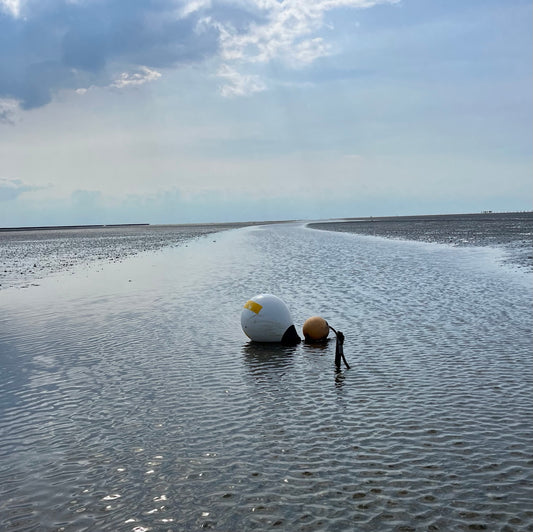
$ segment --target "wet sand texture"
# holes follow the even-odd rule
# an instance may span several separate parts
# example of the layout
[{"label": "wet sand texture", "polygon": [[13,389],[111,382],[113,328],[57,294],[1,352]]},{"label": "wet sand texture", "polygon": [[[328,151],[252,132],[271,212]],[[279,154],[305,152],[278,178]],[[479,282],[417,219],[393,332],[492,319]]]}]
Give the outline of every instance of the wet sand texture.
[{"label": "wet sand texture", "polygon": [[[181,530],[402,531],[531,531],[533,526],[533,454],[532,288],[530,274],[497,263],[492,248],[432,245],[307,229],[298,223],[223,231],[152,252],[131,255],[119,262],[105,262],[96,269],[64,271],[40,279],[40,286],[0,290],[0,530],[8,532],[35,530],[102,531]],[[334,370],[334,342],[288,348],[249,343],[240,326],[241,307],[252,296],[263,291],[274,293],[286,301],[299,332],[307,317],[319,315],[347,336],[343,349],[352,369]]]},{"label": "wet sand texture", "polygon": [[444,215],[350,219],[345,220],[314,223],[308,225],[313,228],[389,238],[413,240],[434,243],[441,243],[456,246],[491,246],[505,250],[506,262],[533,271],[533,212],[521,212],[519,213],[495,213]]}]

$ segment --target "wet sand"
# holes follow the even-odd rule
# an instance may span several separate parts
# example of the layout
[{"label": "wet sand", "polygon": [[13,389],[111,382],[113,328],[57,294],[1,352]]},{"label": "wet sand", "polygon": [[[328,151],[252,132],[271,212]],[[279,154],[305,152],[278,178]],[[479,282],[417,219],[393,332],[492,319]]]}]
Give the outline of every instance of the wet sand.
[{"label": "wet sand", "polygon": [[[79,267],[50,275],[27,289],[10,288],[0,291],[0,527],[7,532],[34,530],[104,531],[193,530],[389,531],[474,530],[530,531],[533,526],[533,455],[532,287],[530,275],[499,266],[492,247],[454,247],[307,229],[300,224],[280,224],[217,232],[87,269]],[[319,313],[346,336],[344,351],[352,370],[334,370],[334,342],[319,346],[301,344],[291,348],[250,343],[240,328],[240,311],[249,298],[265,290],[285,299],[299,333],[306,318]]]},{"label": "wet sand", "polygon": [[533,271],[533,212],[520,212],[518,213],[489,213],[386,217],[364,218],[353,218],[310,223],[309,227],[325,230],[354,233],[363,235],[446,244],[457,246],[491,246],[505,250],[505,262]]},{"label": "wet sand", "polygon": [[13,286],[24,288],[39,284],[39,280],[51,274],[72,270],[81,265],[89,266],[101,262],[116,262],[139,253],[156,251],[168,247],[181,245],[205,235],[246,226],[259,225],[267,222],[161,225],[135,224],[22,228],[8,228],[0,229],[0,290]]}]

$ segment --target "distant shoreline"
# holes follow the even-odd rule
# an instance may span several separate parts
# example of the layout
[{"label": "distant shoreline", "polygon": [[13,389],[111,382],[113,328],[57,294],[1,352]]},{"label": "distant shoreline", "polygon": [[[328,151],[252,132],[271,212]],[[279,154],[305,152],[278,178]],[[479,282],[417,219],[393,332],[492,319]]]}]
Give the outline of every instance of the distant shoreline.
[{"label": "distant shoreline", "polygon": [[168,224],[133,223],[117,224],[98,224],[76,225],[44,226],[3,227],[0,227],[0,232],[44,231],[49,230],[71,230],[94,229],[119,228],[138,227],[207,227],[230,228],[235,228],[247,226],[286,223],[294,220],[285,220],[279,221],[274,220],[270,221],[229,222],[184,223]]},{"label": "distant shoreline", "polygon": [[33,231],[56,230],[73,230],[80,229],[105,228],[110,227],[114,228],[121,227],[127,227],[148,226],[151,224],[145,223],[134,223],[130,224],[102,224],[80,225],[54,226],[36,226],[20,227],[4,228],[0,228],[0,232],[23,231]]},{"label": "distant shoreline", "polygon": [[[111,228],[174,226],[179,227],[192,226],[190,227],[207,226],[238,227],[247,226],[286,223],[296,220],[270,220],[268,221],[226,222],[184,223],[156,224],[142,223],[101,224],[42,226],[0,227],[0,232],[35,231],[58,230],[70,230]],[[432,220],[446,218],[491,216],[533,213],[533,211],[511,211],[507,212],[493,211],[484,211],[475,213],[437,214],[411,215],[373,216],[353,217],[345,217],[321,219],[317,220],[300,220],[310,226],[315,224],[328,223],[382,221],[407,221],[411,220],[421,221],[425,219]]]},{"label": "distant shoreline", "polygon": [[490,218],[501,216],[516,215],[533,214],[533,211],[482,211],[484,212],[470,213],[440,214],[406,215],[382,216],[348,217],[333,218],[318,222],[310,222],[309,225],[313,225],[315,223],[327,223],[332,222],[336,223],[345,222],[361,222],[378,221],[382,222],[391,221],[413,221],[434,220],[450,218],[448,219],[456,219],[462,217],[469,218],[492,217]]}]

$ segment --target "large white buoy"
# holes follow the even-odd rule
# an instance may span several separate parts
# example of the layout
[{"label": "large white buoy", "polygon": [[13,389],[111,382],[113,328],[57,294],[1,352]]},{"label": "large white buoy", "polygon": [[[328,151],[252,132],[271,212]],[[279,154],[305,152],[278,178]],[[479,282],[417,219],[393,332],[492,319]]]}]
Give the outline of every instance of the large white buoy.
[{"label": "large white buoy", "polygon": [[252,341],[259,342],[276,342],[288,345],[294,345],[300,342],[301,340],[296,331],[288,308],[284,302],[276,296],[269,294],[259,294],[247,301],[244,305],[241,315],[241,324],[243,331]]}]

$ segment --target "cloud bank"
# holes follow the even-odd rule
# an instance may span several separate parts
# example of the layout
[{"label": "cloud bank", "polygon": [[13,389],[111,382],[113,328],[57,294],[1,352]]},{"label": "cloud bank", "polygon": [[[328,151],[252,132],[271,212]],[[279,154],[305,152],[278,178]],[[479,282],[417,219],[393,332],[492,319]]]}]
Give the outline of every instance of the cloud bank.
[{"label": "cloud bank", "polygon": [[33,190],[37,190],[42,187],[31,186],[26,184],[20,179],[16,179],[0,178],[0,202],[5,201],[11,200],[15,199],[25,192],[28,192]]},{"label": "cloud bank", "polygon": [[218,66],[214,73],[222,79],[221,91],[223,96],[241,96],[264,90],[268,87],[260,75],[248,72],[248,68],[276,61],[289,68],[300,68],[332,52],[331,44],[321,32],[327,27],[326,14],[331,10],[343,8],[368,8],[380,3],[394,3],[399,0],[250,0],[128,0],[0,0],[0,100],[16,100],[24,110],[39,107],[50,102],[56,92],[63,90],[84,91],[91,87],[110,87],[122,89],[156,80],[161,76],[161,70],[178,68],[183,65],[198,64],[211,58]]}]

